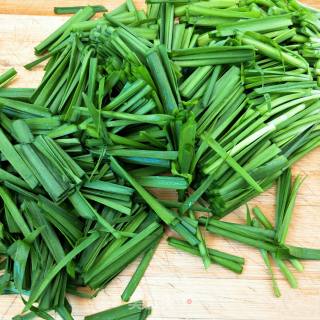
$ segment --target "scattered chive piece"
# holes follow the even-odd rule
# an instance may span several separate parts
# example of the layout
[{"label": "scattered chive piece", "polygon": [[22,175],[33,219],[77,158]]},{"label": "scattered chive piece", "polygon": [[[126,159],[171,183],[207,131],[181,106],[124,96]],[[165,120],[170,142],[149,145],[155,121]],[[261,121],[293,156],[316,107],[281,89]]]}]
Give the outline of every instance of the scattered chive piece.
[{"label": "scattered chive piece", "polygon": [[[243,268],[243,264],[244,262],[242,258],[233,256],[229,256],[228,254],[215,250],[208,248],[209,255],[210,259],[212,262],[220,265],[236,273],[242,273]],[[186,252],[190,253],[194,255],[201,256],[199,249],[193,247],[188,244],[187,242],[183,241],[173,238],[168,238],[168,243],[172,246]]]},{"label": "scattered chive piece", "polygon": [[[80,10],[86,7],[82,6],[74,6],[72,7],[54,7],[54,13],[57,14],[72,14],[76,13]],[[107,10],[104,6],[100,5],[94,5],[90,6],[96,13],[101,12],[106,12]]]},{"label": "scattered chive piece", "polygon": [[14,68],[11,68],[7,70],[7,71],[0,75],[0,87],[4,86],[5,85],[9,82],[16,76],[17,72]]},{"label": "scattered chive piece", "polygon": [[270,262],[270,258],[268,253],[266,250],[260,249],[261,254],[263,258],[265,265],[266,263],[267,268],[272,280],[272,285],[274,293],[276,297],[280,297],[281,295],[281,293],[277,283],[276,280],[272,267]]},{"label": "scattered chive piece", "polygon": [[288,246],[289,251],[291,255],[297,258],[302,259],[320,260],[320,250],[318,249],[305,248],[292,246]]},{"label": "scattered chive piece", "polygon": [[138,266],[129,282],[121,296],[122,300],[126,302],[128,302],[137,287],[147,268],[154,254],[157,247],[157,243],[156,245],[147,251],[142,258]]},{"label": "scattered chive piece", "polygon": [[249,174],[231,157],[227,154],[225,150],[219,145],[219,143],[210,138],[206,136],[203,136],[203,140],[221,157],[236,171],[256,190],[261,193],[263,190]]},{"label": "scattered chive piece", "polygon": [[268,219],[258,207],[254,207],[256,208],[253,208],[253,212],[258,221],[267,229],[273,230],[273,227],[271,223]]},{"label": "scattered chive piece", "polygon": [[90,19],[94,14],[94,10],[92,7],[88,6],[83,9],[80,10],[53,33],[50,35],[48,37],[35,47],[35,51],[37,54],[41,54],[49,48],[56,40],[70,29],[73,23]]},{"label": "scattered chive piece", "polygon": [[237,32],[242,31],[249,31],[262,32],[273,31],[278,29],[282,29],[288,26],[292,25],[292,20],[290,15],[277,15],[279,16],[261,17],[257,19],[252,19],[241,21],[234,22],[230,23],[220,24],[217,27],[217,35],[221,37],[222,36],[229,36]]},{"label": "scattered chive piece", "polygon": [[19,155],[15,148],[14,147],[7,138],[3,131],[0,128],[0,141],[1,139],[0,147],[0,151],[11,164],[20,175],[31,188],[35,188],[38,184],[38,182],[34,175],[25,162]]},{"label": "scattered chive piece", "polygon": [[43,292],[52,279],[57,275],[60,270],[66,266],[68,262],[69,262],[78,254],[93,243],[99,236],[100,235],[96,232],[97,233],[92,233],[89,237],[85,239],[77,246],[72,250],[61,260],[57,264],[52,266],[41,283],[38,283],[35,289],[30,296],[28,301],[24,309],[24,310],[28,310],[32,305],[34,302]]},{"label": "scattered chive piece", "polygon": [[143,320],[147,318],[147,316],[151,314],[151,308],[144,308],[142,302],[143,301],[137,301],[135,302],[123,305],[94,314],[87,316],[85,316],[85,320],[112,320],[125,319],[123,320],[130,319],[139,319]]},{"label": "scattered chive piece", "polygon": [[263,249],[267,251],[273,252],[277,252],[279,250],[281,251],[282,249],[275,245],[261,240],[253,239],[252,238],[237,234],[234,233],[220,228],[211,226],[207,226],[207,230],[212,233],[215,234],[219,235],[223,237],[229,238],[242,243],[255,247],[259,249]]},{"label": "scattered chive piece", "polygon": [[302,272],[304,271],[304,267],[302,263],[297,259],[293,259],[293,258],[289,260],[292,265],[297,271]]},{"label": "scattered chive piece", "polygon": [[273,254],[273,257],[275,261],[282,273],[285,277],[288,282],[292,288],[297,288],[298,286],[296,279],[293,274],[289,269],[285,263],[285,262],[278,258]]},{"label": "scattered chive piece", "polygon": [[[290,191],[286,200],[286,205],[283,214],[281,221],[278,223],[280,224],[278,229],[277,230],[277,239],[280,244],[284,244],[285,242],[292,216],[295,202],[299,187],[300,187],[303,181],[300,176],[297,176]],[[290,184],[291,184],[291,180],[290,180]]]},{"label": "scattered chive piece", "polygon": [[[273,270],[271,263],[270,258],[269,252],[263,249],[259,249],[260,252],[264,262],[271,277],[272,282],[272,286],[274,294],[277,298],[281,296],[281,293],[275,276]],[[266,228],[264,224],[257,218],[257,220],[253,219],[250,224],[256,227],[262,227],[262,226]],[[254,208],[254,212],[256,216],[257,212],[258,212],[258,216],[259,216],[263,215],[264,219],[261,219],[265,222],[268,221],[267,226],[270,223],[266,217],[264,216],[262,212],[259,208]],[[274,255],[270,255],[273,257],[274,259]]]},{"label": "scattered chive piece", "polygon": [[179,233],[185,238],[193,245],[198,244],[199,240],[195,237],[194,232],[190,231],[182,224],[184,218],[180,218],[166,208],[159,202],[147,191],[131,176],[124,170],[115,158],[111,157],[112,168],[132,185],[140,195],[146,202],[165,223],[169,225],[175,230]]}]

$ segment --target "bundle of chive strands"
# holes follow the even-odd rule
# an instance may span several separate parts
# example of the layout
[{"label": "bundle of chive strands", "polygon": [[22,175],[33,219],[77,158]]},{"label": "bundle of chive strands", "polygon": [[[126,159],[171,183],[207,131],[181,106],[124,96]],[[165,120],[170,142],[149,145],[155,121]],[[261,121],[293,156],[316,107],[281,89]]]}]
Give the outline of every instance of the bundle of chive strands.
[{"label": "bundle of chive strands", "polygon": [[[1,162],[0,175],[1,219],[0,230],[1,266],[4,272],[0,279],[0,293],[17,293],[28,297],[25,304],[26,317],[39,316],[50,318],[46,311],[55,310],[65,319],[71,319],[71,308],[66,297],[66,293],[92,298],[137,257],[142,256],[140,264],[122,295],[123,302],[129,300],[148,266],[166,225],[183,239],[168,238],[170,245],[200,257],[207,269],[213,262],[241,274],[244,262],[242,258],[207,247],[200,225],[204,223],[211,232],[260,248],[266,262],[268,252],[283,266],[283,260],[291,260],[298,267],[298,259],[319,259],[319,251],[285,245],[285,241],[295,199],[279,192],[276,230],[259,215],[247,226],[239,226],[218,220],[259,194],[280,179],[290,193],[290,185],[282,174],[298,160],[320,144],[320,53],[320,14],[292,0],[213,0],[197,2],[190,1],[148,0],[146,11],[138,10],[130,0],[113,11],[93,20],[95,12],[105,12],[104,6],[57,8],[56,13],[76,13],[34,49],[39,58],[25,66],[28,70],[48,59],[42,81],[36,89],[5,88],[16,72],[12,69],[0,76],[0,142]],[[158,199],[149,188],[162,188],[178,192],[176,201]],[[86,285],[94,291],[90,295],[77,289]],[[210,219],[196,217],[199,211],[208,213]],[[144,319],[150,312],[146,311],[131,318]]]},{"label": "bundle of chive strands", "polygon": [[247,211],[246,225],[220,221],[213,218],[200,217],[199,222],[204,225],[210,233],[222,236],[259,249],[264,262],[271,277],[273,290],[276,297],[280,297],[281,295],[272,267],[271,260],[273,260],[281,272],[292,288],[298,288],[298,283],[293,273],[288,266],[290,263],[296,271],[301,272],[304,270],[301,260],[311,259],[316,260],[320,260],[320,250],[292,246],[287,244],[286,240],[293,214],[294,207],[298,192],[303,180],[299,175],[293,180],[291,170],[287,168],[277,181],[275,227],[272,224],[259,207],[253,207],[254,218],[251,217],[249,207]]}]

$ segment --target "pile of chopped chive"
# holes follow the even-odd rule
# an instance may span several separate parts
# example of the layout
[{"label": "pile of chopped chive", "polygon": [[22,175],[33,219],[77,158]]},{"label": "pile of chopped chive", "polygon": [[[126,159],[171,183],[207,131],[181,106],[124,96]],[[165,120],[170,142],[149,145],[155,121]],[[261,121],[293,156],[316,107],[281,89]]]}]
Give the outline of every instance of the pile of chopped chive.
[{"label": "pile of chopped chive", "polygon": [[[17,73],[12,68],[0,76],[0,196],[2,200],[0,226],[0,249],[1,259],[0,294],[22,294],[25,305],[23,314],[14,319],[52,318],[47,312],[54,310],[64,319],[72,319],[67,293],[92,298],[137,257],[143,257],[121,297],[123,301],[129,301],[150,262],[166,226],[175,231],[180,237],[167,239],[171,246],[201,257],[206,269],[213,263],[237,273],[242,273],[244,259],[206,246],[201,225],[211,233],[235,240],[259,249],[272,280],[275,296],[281,295],[269,259],[273,259],[292,287],[297,287],[297,282],[287,263],[299,271],[303,270],[301,259],[320,259],[320,250],[296,247],[287,244],[286,239],[298,190],[303,180],[298,176],[293,183],[290,168],[295,162],[320,145],[320,12],[300,5],[296,0],[211,0],[207,1],[177,0],[147,0],[147,10],[137,10],[132,0],[128,0],[110,13],[102,6],[55,8],[55,13],[75,13],[70,19],[34,48],[39,58],[25,66],[28,70],[48,59],[40,86],[34,89],[6,87]],[[247,223],[243,225],[219,221],[226,215],[270,187],[277,180],[276,222],[274,227],[259,208],[253,208],[254,217],[247,211]],[[89,316],[86,319],[145,319],[151,311],[137,302]],[[176,201],[159,199],[151,192],[153,188],[168,189],[177,194]],[[79,287],[90,287],[90,293],[83,292]],[[96,12],[104,12],[100,18],[93,19]]]}]

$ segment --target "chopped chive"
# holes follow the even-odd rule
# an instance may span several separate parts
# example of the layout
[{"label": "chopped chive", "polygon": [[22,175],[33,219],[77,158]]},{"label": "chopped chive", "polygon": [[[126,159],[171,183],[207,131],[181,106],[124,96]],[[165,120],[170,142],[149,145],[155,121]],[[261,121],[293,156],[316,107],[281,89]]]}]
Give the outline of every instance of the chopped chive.
[{"label": "chopped chive", "polygon": [[289,51],[289,50],[280,49],[266,37],[254,32],[247,32],[243,35],[241,35],[241,41],[245,44],[254,46],[258,50],[263,54],[280,62],[284,62],[292,66],[304,69],[306,69],[308,65],[304,58],[299,55]]},{"label": "chopped chive", "polygon": [[24,161],[20,156],[14,147],[7,138],[6,136],[0,128],[0,150],[5,157],[26,182],[32,189],[36,187],[38,184],[38,180],[37,180],[32,172]]},{"label": "chopped chive", "polygon": [[[72,7],[54,7],[54,13],[57,14],[72,14],[76,13],[80,10],[86,7],[82,6],[74,6]],[[95,5],[90,7],[96,12],[106,12],[107,10],[104,6],[100,5]]]},{"label": "chopped chive", "polygon": [[260,249],[261,254],[266,265],[269,273],[271,277],[272,281],[272,285],[274,293],[276,297],[280,297],[281,295],[281,293],[277,283],[276,280],[272,267],[270,261],[269,255],[267,251],[263,249]]},{"label": "chopped chive", "polygon": [[297,288],[298,286],[297,282],[294,276],[287,266],[284,261],[283,261],[279,258],[277,258],[273,253],[273,257],[276,262],[276,263],[283,274],[292,288]]},{"label": "chopped chive", "polygon": [[18,99],[26,102],[30,102],[30,100],[34,92],[34,89],[32,88],[0,88],[0,97]]},{"label": "chopped chive", "polygon": [[257,239],[269,241],[273,241],[273,240],[275,233],[273,230],[262,230],[253,226],[249,226],[245,225],[221,221],[213,219],[207,219],[200,217],[199,221],[200,223],[220,228],[229,231],[233,232],[237,234],[252,238],[253,239]]},{"label": "chopped chive", "polygon": [[167,189],[184,190],[188,188],[188,184],[186,180],[184,178],[180,177],[155,176],[149,176],[147,177],[138,177],[137,180],[142,186],[163,189]]},{"label": "chopped chive", "polygon": [[135,302],[123,305],[94,314],[85,317],[85,320],[105,320],[132,319],[139,319],[144,320],[151,313],[151,309],[143,307],[142,301],[137,301]]},{"label": "chopped chive", "polygon": [[301,262],[297,259],[291,259],[289,260],[292,265],[297,271],[302,272],[304,271],[304,267]]},{"label": "chopped chive", "polygon": [[278,15],[280,16],[261,17],[257,19],[252,19],[230,23],[220,24],[217,27],[217,35],[221,37],[229,36],[236,33],[240,31],[246,31],[265,32],[272,31],[280,29],[280,30],[288,26],[292,25],[292,20],[290,15]]},{"label": "chopped chive", "polygon": [[256,208],[253,208],[253,212],[258,221],[267,229],[273,230],[273,227],[271,223],[268,219],[258,207],[254,207]]},{"label": "chopped chive", "polygon": [[177,219],[173,212],[171,212],[164,207],[150,194],[132,177],[124,170],[115,158],[111,157],[111,163],[115,170],[125,178],[136,190],[145,200],[150,206],[159,216],[165,223],[170,224]]},{"label": "chopped chive", "polygon": [[[276,297],[280,297],[281,295],[280,289],[279,289],[276,278],[274,274],[270,259],[270,256],[268,252],[264,249],[260,249],[260,252],[264,262],[271,277],[272,282],[272,286],[274,294]],[[250,225],[260,228],[262,227],[262,226],[266,228],[266,227],[257,217],[257,220],[254,219],[252,220]],[[259,212],[258,215],[259,216],[259,213],[263,213],[259,210],[257,211],[257,208],[255,208],[255,215],[256,213],[257,212]],[[271,256],[274,258],[274,255]]]},{"label": "chopped chive", "polygon": [[[254,239],[238,234],[236,234],[230,231],[224,230],[224,229],[208,225],[207,228],[208,231],[214,234],[220,235],[220,236],[232,239],[239,242],[255,247],[259,249],[263,249],[270,252],[277,252],[278,250],[282,250],[277,246],[268,242],[267,242],[260,240]],[[286,251],[285,248],[284,251]]]},{"label": "chopped chive", "polygon": [[292,246],[288,246],[289,251],[291,255],[295,257],[300,259],[315,260],[320,260],[320,250],[318,249],[305,248]]},{"label": "chopped chive", "polygon": [[[6,207],[6,210],[10,216],[10,218],[22,233],[26,238],[30,233],[30,230],[24,218],[21,214],[18,208],[17,208],[10,195],[5,188],[1,187],[0,188],[0,196],[2,200]],[[10,221],[7,222],[10,224]]]},{"label": "chopped chive", "polygon": [[75,15],[68,20],[60,27],[53,33],[50,35],[48,37],[35,47],[35,53],[40,54],[47,50],[49,46],[58,39],[68,30],[69,30],[73,23],[80,21],[84,21],[91,18],[94,14],[94,8],[88,6],[83,9],[79,10]]},{"label": "chopped chive", "polygon": [[147,268],[150,263],[153,256],[157,247],[157,245],[155,245],[155,246],[148,250],[144,255],[135,272],[130,280],[121,296],[122,300],[126,302],[128,302],[142,278]]},{"label": "chopped chive", "polygon": [[47,286],[58,273],[58,272],[66,266],[68,262],[69,262],[77,255],[94,242],[99,236],[100,235],[96,232],[95,232],[81,242],[73,249],[61,260],[55,265],[50,268],[44,280],[40,283],[37,286],[30,296],[26,305],[24,309],[25,311],[29,309],[37,298],[41,295]]},{"label": "chopped chive", "polygon": [[171,56],[174,62],[178,65],[182,67],[197,67],[210,65],[233,64],[237,64],[243,62],[249,61],[254,59],[254,51],[252,46],[241,46],[237,47],[225,46],[217,46],[213,47],[199,47],[195,48],[172,50]]},{"label": "chopped chive", "polygon": [[[243,262],[240,257],[240,261],[235,261],[231,259],[229,259],[229,255],[222,252],[218,251],[208,248],[209,255],[212,262],[220,265],[232,271],[237,273],[241,273],[243,269]],[[200,256],[200,250],[191,246],[187,243],[183,241],[173,238],[168,238],[168,243],[172,246],[183,251],[190,253],[194,255]],[[231,257],[235,258],[234,256]]]},{"label": "chopped chive", "polygon": [[303,181],[299,175],[295,180],[289,195],[288,193],[287,201],[283,214],[282,220],[280,221],[279,228],[277,231],[277,240],[278,240],[280,244],[284,244],[285,242],[292,216],[295,202],[299,187],[300,187]]},{"label": "chopped chive", "polygon": [[0,75],[0,87],[4,86],[5,85],[9,82],[16,76],[17,72],[14,68],[11,68],[7,70],[7,71]]},{"label": "chopped chive", "polygon": [[111,157],[111,162],[112,166],[115,171],[129,182],[146,202],[165,223],[169,225],[175,230],[188,240],[191,244],[196,244],[199,242],[194,235],[180,223],[176,214],[165,207],[159,202],[147,191],[131,176],[124,170],[115,158]]},{"label": "chopped chive", "polygon": [[251,12],[245,11],[236,10],[228,9],[222,9],[216,8],[213,10],[201,6],[195,5],[190,5],[187,10],[190,15],[211,16],[220,17],[241,18],[245,19],[248,18],[257,18],[261,16],[260,12],[256,12],[252,11]]},{"label": "chopped chive", "polygon": [[207,136],[203,136],[202,139],[221,157],[240,175],[255,189],[259,192],[260,192],[264,191],[262,189],[252,177],[229,155],[227,153],[218,143],[212,139],[208,138]]}]

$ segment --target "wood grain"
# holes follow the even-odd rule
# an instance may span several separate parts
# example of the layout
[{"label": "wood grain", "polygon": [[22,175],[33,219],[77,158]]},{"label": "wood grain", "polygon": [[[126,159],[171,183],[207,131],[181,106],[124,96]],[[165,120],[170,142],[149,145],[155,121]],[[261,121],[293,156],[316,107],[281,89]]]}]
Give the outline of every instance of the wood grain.
[{"label": "wood grain", "polygon": [[[53,7],[58,6],[67,6],[92,5],[104,5],[110,11],[124,1],[96,0],[35,0],[25,0],[21,1],[17,0],[0,0],[0,14],[38,15],[45,16],[54,16]],[[134,1],[137,7],[138,8],[142,8],[145,4],[144,0],[137,0],[139,1]]]},{"label": "wood grain", "polygon": [[[283,320],[318,320],[320,316],[320,262],[305,262],[305,272],[295,273],[299,283],[299,289],[290,289],[279,272],[275,273],[283,296],[279,299],[273,297],[270,280],[257,250],[217,237],[207,236],[209,246],[217,248],[245,257],[247,261],[243,275],[236,275],[226,270],[214,265],[208,270],[204,270],[201,260],[168,247],[163,238],[149,269],[132,299],[142,299],[154,309],[150,320],[180,320],[185,319],[200,320],[273,320],[281,318]],[[19,87],[36,87],[43,73],[40,67],[31,72],[24,70],[23,65],[33,59],[33,47],[41,40],[60,25],[67,17],[43,15],[52,15],[52,7],[56,5],[76,5],[87,4],[89,0],[61,1],[36,0],[38,1],[0,0],[0,14],[0,28],[0,73],[10,66],[14,66],[20,73],[13,85]],[[320,248],[320,172],[319,168],[320,158],[320,150],[316,150],[295,165],[294,172],[308,176],[298,196],[294,217],[288,240],[292,244]],[[120,275],[102,292],[93,300],[88,300],[70,297],[75,319],[80,320],[85,315],[121,304],[120,296],[137,263],[136,261]],[[0,320],[8,320],[21,311],[23,306],[19,296],[0,296]],[[259,205],[272,220],[274,215],[274,190],[272,189],[251,201],[250,206]],[[225,220],[237,222],[244,222],[244,208],[239,208]],[[105,4],[112,9],[118,2],[115,1],[90,1],[90,4]],[[303,2],[320,7],[320,0]],[[161,198],[172,198],[172,194],[161,192]]]},{"label": "wood grain", "polygon": [[[53,8],[55,6],[63,6],[92,5],[105,5],[110,11],[119,5],[122,1],[106,0],[21,0],[0,0],[0,14],[25,15],[33,15],[50,16],[54,15]],[[320,4],[319,0],[304,0],[300,2],[308,5],[320,8]],[[145,4],[144,0],[137,0],[135,1],[137,8],[143,8]]]}]

